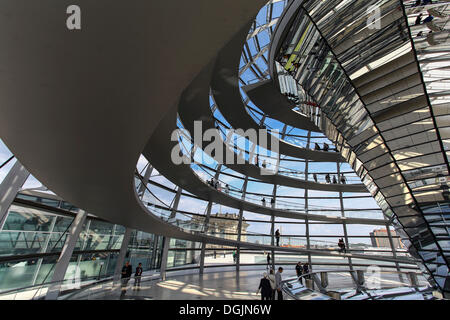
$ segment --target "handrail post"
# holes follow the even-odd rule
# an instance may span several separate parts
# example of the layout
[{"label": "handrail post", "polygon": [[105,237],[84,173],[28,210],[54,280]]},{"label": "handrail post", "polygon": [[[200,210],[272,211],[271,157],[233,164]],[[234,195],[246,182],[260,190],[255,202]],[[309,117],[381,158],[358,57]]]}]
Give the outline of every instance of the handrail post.
[{"label": "handrail post", "polygon": [[314,281],[310,279],[306,278],[305,279],[305,286],[309,289],[314,290]]},{"label": "handrail post", "polygon": [[328,279],[328,273],[326,272],[322,272],[320,273],[321,279],[321,286],[324,288],[328,287],[329,282]]},{"label": "handrail post", "polygon": [[361,270],[358,270],[354,271],[350,271],[351,277],[357,288],[357,291],[361,291],[362,288],[364,284],[364,272]]},{"label": "handrail post", "polygon": [[416,273],[414,272],[408,272],[408,276],[410,283],[411,286],[414,287],[418,287],[418,278]]},{"label": "handrail post", "polygon": [[317,286],[320,292],[322,293],[326,293],[326,289],[323,287],[321,282],[318,277],[316,273],[312,273],[314,274],[310,274],[311,277]]},{"label": "handrail post", "polygon": [[357,275],[358,284],[361,286],[363,286],[365,282],[364,275],[364,271],[362,270],[358,270],[356,271]]}]

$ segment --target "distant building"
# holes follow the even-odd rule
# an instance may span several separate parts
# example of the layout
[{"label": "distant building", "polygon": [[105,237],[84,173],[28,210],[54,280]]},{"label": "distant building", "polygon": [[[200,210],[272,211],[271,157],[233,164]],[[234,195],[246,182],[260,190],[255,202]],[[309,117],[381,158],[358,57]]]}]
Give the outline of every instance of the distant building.
[{"label": "distant building", "polygon": [[[370,234],[371,242],[372,242],[372,246],[378,248],[389,248],[391,247],[386,228],[382,228],[378,229],[374,229]],[[400,240],[397,236],[395,230],[391,230],[391,234],[394,248],[404,248],[404,246]]]},{"label": "distant building", "polygon": [[[238,229],[239,225],[239,214],[235,213],[216,213],[210,215],[208,233],[214,236],[219,237],[224,239],[237,240]],[[247,242],[247,229],[250,225],[242,217],[242,228],[241,226],[242,233],[241,238],[241,242]],[[191,221],[195,224],[199,224],[204,223],[204,217],[194,216]],[[205,249],[215,249],[224,248],[224,245],[207,244]]]}]

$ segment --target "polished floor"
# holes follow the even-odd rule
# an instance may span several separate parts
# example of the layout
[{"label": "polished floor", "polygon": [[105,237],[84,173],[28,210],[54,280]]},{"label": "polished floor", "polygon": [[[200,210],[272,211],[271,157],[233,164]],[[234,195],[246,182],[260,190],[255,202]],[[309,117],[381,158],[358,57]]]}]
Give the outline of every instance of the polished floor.
[{"label": "polished floor", "polygon": [[170,277],[163,281],[142,281],[141,287],[134,287],[134,279],[130,280],[127,287],[126,293],[122,295],[120,286],[113,286],[109,283],[92,287],[71,297],[70,299],[108,299],[167,300],[254,300],[260,299],[260,295],[256,294],[259,284],[260,279],[264,270],[256,270],[252,271],[242,271],[238,273],[231,271],[208,273],[203,274],[205,275],[193,274]]},{"label": "polished floor", "polygon": [[[192,274],[179,275],[173,274],[168,276],[165,281],[151,280],[151,277],[147,277],[145,281],[143,280],[140,287],[134,286],[135,281],[133,277],[128,283],[125,294],[122,294],[120,284],[113,285],[111,282],[95,285],[87,289],[81,290],[75,294],[67,298],[71,299],[130,300],[239,300],[260,300],[260,295],[256,294],[259,284],[261,278],[266,269],[262,266],[261,268],[250,270],[242,270],[238,273],[230,269],[214,268],[205,271],[205,274],[199,275],[198,270],[191,270]],[[353,287],[353,285],[350,274],[343,272],[338,272],[330,275],[330,289],[334,287]],[[380,279],[382,287],[392,287],[401,286],[403,281],[395,274],[383,274]],[[295,269],[291,266],[286,266],[285,270],[283,273],[283,279],[288,279],[295,276]]]}]

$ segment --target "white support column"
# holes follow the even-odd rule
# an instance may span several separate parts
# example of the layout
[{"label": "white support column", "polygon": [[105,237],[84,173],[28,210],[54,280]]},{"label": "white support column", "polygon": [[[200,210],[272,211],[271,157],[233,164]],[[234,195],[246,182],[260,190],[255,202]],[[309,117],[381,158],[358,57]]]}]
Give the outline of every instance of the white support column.
[{"label": "white support column", "polygon": [[145,173],[138,191],[138,196],[142,199],[145,193],[146,187],[147,184],[150,179],[151,174],[153,170],[153,168],[149,163]]},{"label": "white support column", "polygon": [[[205,216],[204,231],[205,235],[207,234],[209,223],[212,206],[212,202],[210,199],[208,203],[206,218]],[[202,246],[200,260],[199,274],[202,275],[204,271],[204,264],[205,254],[206,244],[203,240]],[[216,171],[215,176],[215,180],[218,180],[221,171],[222,165],[223,164],[219,164]]]},{"label": "white support column", "polygon": [[[238,231],[238,235],[237,242],[238,242],[236,260],[236,271],[239,272],[240,268],[240,251],[241,247],[240,246],[242,229],[243,211],[242,207],[239,211]],[[245,198],[248,180],[248,176],[246,176],[244,182],[242,190],[242,194],[241,198],[244,202]]]},{"label": "white support column", "polygon": [[[202,244],[200,259],[199,274],[202,275],[204,271],[204,266],[205,254],[206,244],[204,241]],[[205,235],[208,230],[207,231],[207,227],[209,223],[209,219],[211,212],[212,206],[212,202],[211,199],[208,203],[206,216],[205,221],[205,230],[204,228]]]},{"label": "white support column", "polygon": [[[164,237],[163,244],[160,272],[160,276],[164,281],[166,278],[166,273],[168,254],[170,243],[171,238],[167,237]],[[175,217],[177,212],[178,208],[179,201],[182,193],[182,188],[178,187],[177,192],[175,196],[170,216],[169,215],[169,220]]]},{"label": "white support column", "polygon": [[14,200],[18,192],[29,176],[29,173],[23,165],[17,160],[8,173],[0,185],[0,230],[2,229],[7,217],[8,210],[10,206]]},{"label": "white support column", "polygon": [[161,261],[160,272],[160,276],[162,280],[165,280],[166,278],[166,272],[168,256],[168,251],[170,243],[171,238],[167,237],[164,237],[163,240],[163,245]]},{"label": "white support column", "polygon": [[126,228],[123,238],[121,246],[117,260],[115,268],[113,280],[116,282],[120,280],[121,276],[121,271],[123,266],[129,243],[131,237],[132,229],[128,228]]},{"label": "white support column", "polygon": [[56,263],[54,272],[51,281],[54,284],[49,287],[46,297],[46,300],[56,300],[59,294],[61,287],[61,281],[63,281],[73,253],[75,247],[80,234],[82,230],[83,225],[86,219],[87,215],[85,211],[80,209],[77,214],[73,221],[63,247],[60,255]]}]

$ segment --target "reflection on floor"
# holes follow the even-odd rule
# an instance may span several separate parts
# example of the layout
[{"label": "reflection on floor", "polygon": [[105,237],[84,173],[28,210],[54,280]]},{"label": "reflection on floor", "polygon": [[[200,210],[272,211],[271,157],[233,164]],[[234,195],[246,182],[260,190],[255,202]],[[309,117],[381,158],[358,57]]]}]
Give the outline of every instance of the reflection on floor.
[{"label": "reflection on floor", "polygon": [[245,299],[256,300],[261,298],[256,293],[260,279],[264,270],[260,271],[242,271],[238,274],[232,271],[224,272],[206,273],[202,276],[196,274],[180,276],[157,283],[147,282],[143,282],[140,289],[133,287],[133,279],[130,284],[125,295],[121,299],[141,299],[174,300],[228,300]]},{"label": "reflection on floor", "polygon": [[[164,281],[143,281],[140,288],[134,287],[134,277],[129,281],[125,295],[121,294],[121,290],[120,286],[112,286],[111,282],[94,286],[87,290],[82,290],[71,298],[76,299],[114,299],[161,300],[259,300],[261,296],[256,294],[262,274],[267,271],[263,265],[255,269],[254,267],[250,270],[242,270],[238,273],[229,268],[216,268],[206,269],[204,275],[198,275],[198,269],[190,270],[192,274],[177,275],[173,273]],[[349,273],[339,271],[334,273],[330,273],[329,282],[329,289],[336,288],[353,288],[354,284]],[[404,286],[406,282],[402,279],[403,275],[389,274],[381,274],[378,280],[383,288]],[[294,266],[284,266],[284,271],[282,275],[285,280],[295,277],[295,271]],[[186,270],[180,272],[189,272]]]}]

